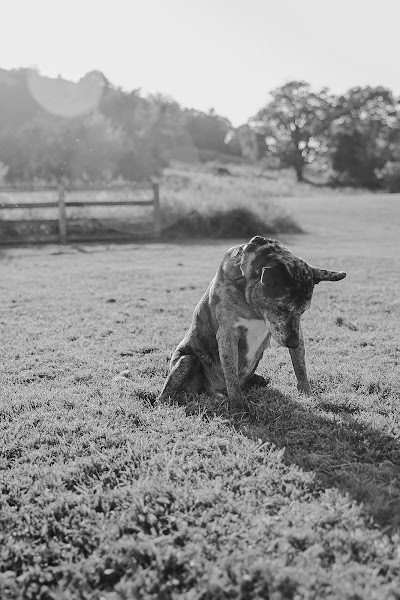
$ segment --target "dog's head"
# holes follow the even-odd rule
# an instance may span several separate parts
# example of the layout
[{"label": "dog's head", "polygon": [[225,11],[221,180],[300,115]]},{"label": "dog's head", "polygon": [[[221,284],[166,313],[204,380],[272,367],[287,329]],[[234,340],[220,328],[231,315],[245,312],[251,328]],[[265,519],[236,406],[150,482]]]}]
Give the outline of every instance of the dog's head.
[{"label": "dog's head", "polygon": [[299,344],[299,335],[300,317],[310,306],[314,286],[322,281],[338,281],[346,277],[346,273],[326,270],[312,266],[302,259],[294,255],[282,244],[276,240],[255,236],[243,247],[238,263],[242,274],[246,280],[246,299],[271,325],[271,334],[278,343],[289,348],[296,348]]}]

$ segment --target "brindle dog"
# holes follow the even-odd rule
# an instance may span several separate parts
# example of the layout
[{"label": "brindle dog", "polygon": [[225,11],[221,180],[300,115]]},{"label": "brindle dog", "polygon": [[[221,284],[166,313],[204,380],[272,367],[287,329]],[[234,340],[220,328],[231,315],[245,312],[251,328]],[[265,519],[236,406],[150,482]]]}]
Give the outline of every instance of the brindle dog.
[{"label": "brindle dog", "polygon": [[328,271],[314,267],[291,253],[280,241],[256,236],[248,244],[235,246],[226,253],[214,278],[194,311],[192,323],[187,333],[172,355],[169,374],[159,397],[160,401],[181,392],[192,393],[224,394],[228,396],[230,413],[244,412],[242,389],[256,385],[267,385],[267,381],[255,371],[272,336],[281,346],[288,347],[297,380],[298,390],[307,394],[311,393],[306,371],[304,343],[300,323],[301,316],[310,306],[314,285],[322,281],[338,281],[347,276],[345,272]]}]

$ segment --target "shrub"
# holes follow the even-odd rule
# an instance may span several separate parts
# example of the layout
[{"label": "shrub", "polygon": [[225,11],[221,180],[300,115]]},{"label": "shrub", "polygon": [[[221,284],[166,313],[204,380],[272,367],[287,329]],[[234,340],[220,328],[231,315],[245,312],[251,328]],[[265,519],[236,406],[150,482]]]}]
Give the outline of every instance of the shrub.
[{"label": "shrub", "polygon": [[198,210],[194,209],[189,213],[184,215],[175,223],[164,230],[163,236],[167,238],[176,237],[199,237],[222,238],[244,238],[251,237],[255,235],[267,235],[282,232],[301,232],[300,228],[289,215],[279,215],[268,220],[250,209],[243,207],[234,207],[232,208],[217,209],[207,213],[202,213]]},{"label": "shrub", "polygon": [[256,235],[281,233],[285,232],[298,233],[302,231],[294,220],[272,196],[280,195],[279,185],[259,177],[250,169],[241,169],[230,163],[229,168],[230,176],[221,177],[215,174],[221,165],[212,165],[207,170],[171,169],[164,175],[161,194],[162,221],[164,225],[164,238],[182,237],[239,238]]},{"label": "shrub", "polygon": [[382,184],[384,189],[391,193],[400,193],[400,162],[388,162],[385,166],[380,172]]}]

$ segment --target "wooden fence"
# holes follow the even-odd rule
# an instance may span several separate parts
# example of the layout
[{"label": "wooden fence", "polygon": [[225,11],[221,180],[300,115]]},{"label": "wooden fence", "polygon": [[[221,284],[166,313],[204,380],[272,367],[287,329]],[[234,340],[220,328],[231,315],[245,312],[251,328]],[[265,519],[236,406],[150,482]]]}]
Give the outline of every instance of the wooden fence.
[{"label": "wooden fence", "polygon": [[[155,183],[140,185],[114,185],[101,187],[93,186],[84,186],[65,188],[64,185],[35,187],[30,186],[0,187],[0,244],[43,242],[57,242],[61,244],[80,241],[128,240],[142,238],[159,238],[161,233],[161,218],[159,198],[159,185]],[[88,207],[141,207],[152,207],[152,215],[138,216],[133,218],[117,217],[96,218],[92,216],[79,219],[70,217],[70,208],[78,209]],[[57,209],[57,219],[34,219],[30,218],[10,219],[2,219],[2,210],[13,215],[19,211],[26,211],[31,209],[35,212],[50,209]],[[52,192],[56,197],[55,201],[29,202],[1,202],[4,196],[8,201],[15,193],[26,195]],[[88,197],[69,199],[67,196],[85,191]],[[120,195],[131,195],[134,199],[120,199]],[[100,196],[105,193],[107,199],[96,199],[96,195]],[[117,198],[110,198],[114,193]],[[94,200],[87,199],[92,195]]]}]

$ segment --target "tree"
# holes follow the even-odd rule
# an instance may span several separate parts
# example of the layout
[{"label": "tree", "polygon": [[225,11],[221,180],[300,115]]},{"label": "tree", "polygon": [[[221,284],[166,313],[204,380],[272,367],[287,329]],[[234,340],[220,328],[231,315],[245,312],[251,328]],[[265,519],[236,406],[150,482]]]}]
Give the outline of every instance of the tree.
[{"label": "tree", "polygon": [[0,69],[0,131],[8,130],[11,131],[28,121],[42,111],[29,92],[26,82],[28,69],[8,70]]},{"label": "tree", "polygon": [[259,147],[256,132],[252,129],[246,124],[244,124],[237,128],[235,131],[238,141],[241,155],[249,160],[249,161],[254,162],[259,158]]},{"label": "tree", "polygon": [[109,86],[106,90],[100,105],[100,110],[113,124],[124,132],[124,151],[119,163],[119,172],[126,179],[131,180],[148,178],[152,175],[159,174],[172,158],[178,157],[183,159],[186,153],[193,159],[194,149],[189,136],[184,127],[184,117],[183,112],[179,104],[169,97],[158,94],[143,98],[137,89],[128,94],[119,88]]},{"label": "tree", "polygon": [[303,81],[292,81],[271,92],[272,99],[251,121],[251,126],[265,138],[267,154],[278,157],[282,165],[294,167],[298,180],[303,181],[304,167],[315,160],[315,158],[327,149],[326,134],[336,113],[337,105],[335,96],[331,95],[326,88],[316,92],[312,90],[309,84]]},{"label": "tree", "polygon": [[83,179],[91,181],[112,178],[116,171],[116,167],[123,148],[122,134],[117,130],[100,114],[94,114],[83,118],[66,119],[45,115],[33,119],[12,133],[8,132],[0,136],[0,159],[8,168],[7,179],[14,181],[40,179],[47,181],[58,181],[62,179],[72,180]]},{"label": "tree", "polygon": [[192,109],[184,109],[185,128],[195,147],[200,151],[211,151],[215,153],[237,153],[237,148],[230,146],[227,141],[232,130],[232,125],[228,119],[219,115],[212,109],[207,113]]},{"label": "tree", "polygon": [[400,114],[397,101],[390,90],[382,87],[357,87],[349,90],[341,100],[343,106],[347,106],[350,109],[333,123],[331,136],[332,154],[332,167],[337,173],[339,182],[351,185],[359,185],[373,189],[381,186],[381,171],[388,161],[396,160],[396,154],[400,138]]}]

